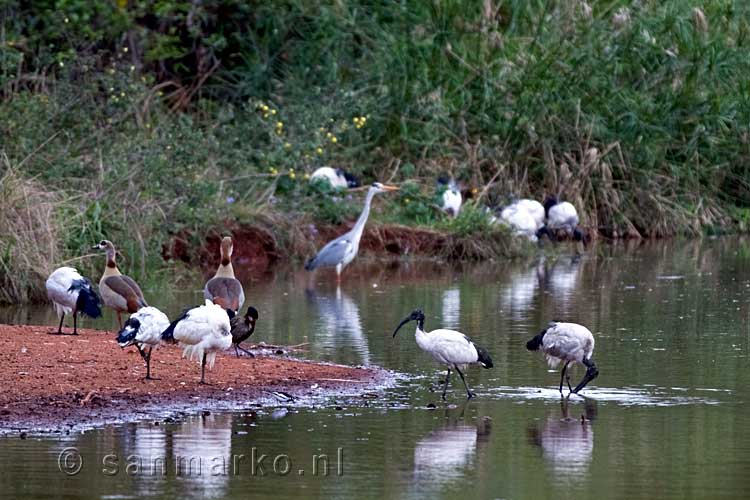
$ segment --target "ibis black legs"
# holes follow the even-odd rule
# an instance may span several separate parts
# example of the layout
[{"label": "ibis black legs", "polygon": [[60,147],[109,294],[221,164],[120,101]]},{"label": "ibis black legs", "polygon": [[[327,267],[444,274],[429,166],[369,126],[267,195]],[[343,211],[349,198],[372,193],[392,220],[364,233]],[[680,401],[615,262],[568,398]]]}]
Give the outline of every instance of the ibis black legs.
[{"label": "ibis black legs", "polygon": [[446,393],[448,385],[450,379],[451,369],[449,368],[448,367],[442,394],[442,400],[445,401],[446,399]]},{"label": "ibis black legs", "polygon": [[464,376],[460,369],[459,369],[457,365],[454,365],[455,370],[457,371],[461,378],[465,386],[465,388],[467,392],[467,398],[470,399],[477,396],[476,395],[476,394],[470,391]]},{"label": "ibis black legs", "polygon": [[136,345],[141,356],[146,364],[147,372],[145,379],[148,380],[158,380],[157,378],[151,377],[150,372],[150,361],[153,347],[149,347],[148,354],[146,351],[141,345]]},{"label": "ibis black legs", "polygon": [[588,383],[597,377],[599,373],[598,369],[593,361],[589,359],[583,359],[583,363],[587,369],[585,375],[581,381],[572,392],[577,394],[580,390],[584,388]]},{"label": "ibis black legs", "polygon": [[[56,335],[63,335],[62,328],[64,320],[65,314],[66,313],[63,313],[60,318],[60,322],[59,323],[57,332],[52,331],[47,333],[49,334]],[[72,334],[70,335],[78,335],[77,332],[77,315],[75,311],[74,310],[73,315],[74,329]]]},{"label": "ibis black legs", "polygon": [[562,395],[563,391],[563,384],[564,378],[567,382],[567,384],[570,391],[573,392],[570,383],[570,377],[568,373],[567,374],[567,369],[571,361],[567,361],[569,362],[566,362],[562,369],[560,382],[559,389],[560,394]]},{"label": "ibis black legs", "polygon": [[77,314],[74,310],[73,316],[73,320],[74,326],[73,335],[78,335],[77,332]]},{"label": "ibis black legs", "polygon": [[205,368],[206,364],[207,356],[204,352],[202,359],[201,368],[201,377],[200,384],[206,384],[205,379]]}]

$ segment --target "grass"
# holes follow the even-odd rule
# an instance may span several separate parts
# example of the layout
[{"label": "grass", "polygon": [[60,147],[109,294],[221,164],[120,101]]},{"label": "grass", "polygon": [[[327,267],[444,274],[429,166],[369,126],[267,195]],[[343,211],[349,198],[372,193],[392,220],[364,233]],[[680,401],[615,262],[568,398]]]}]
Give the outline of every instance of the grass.
[{"label": "grass", "polygon": [[[198,247],[206,234],[235,224],[264,227],[284,253],[301,259],[313,246],[305,227],[336,224],[357,217],[362,199],[308,183],[305,177],[322,164],[346,168],[364,179],[397,182],[404,188],[398,195],[379,197],[372,223],[415,227],[452,235],[444,254],[456,258],[494,258],[516,253],[505,232],[489,228],[482,208],[522,196],[558,195],[578,206],[586,229],[605,237],[659,237],[747,230],[750,201],[750,90],[745,77],[750,70],[750,5],[732,0],[642,2],[600,1],[497,1],[393,2],[384,0],[245,2],[161,1],[157,10],[146,0],[95,3],[71,0],[52,8],[11,0],[0,5],[0,129],[3,179],[41,191],[51,210],[44,218],[57,244],[46,258],[51,264],[86,255],[91,243],[106,237],[117,242],[124,270],[141,280],[165,268],[161,251],[179,234]],[[435,208],[435,177],[451,173],[475,197],[457,219],[448,219]],[[5,275],[25,275],[23,287],[6,292],[2,302],[39,298],[40,278],[3,238]],[[0,218],[8,225],[24,199],[3,203]],[[98,259],[76,261],[86,272],[97,273]]]}]

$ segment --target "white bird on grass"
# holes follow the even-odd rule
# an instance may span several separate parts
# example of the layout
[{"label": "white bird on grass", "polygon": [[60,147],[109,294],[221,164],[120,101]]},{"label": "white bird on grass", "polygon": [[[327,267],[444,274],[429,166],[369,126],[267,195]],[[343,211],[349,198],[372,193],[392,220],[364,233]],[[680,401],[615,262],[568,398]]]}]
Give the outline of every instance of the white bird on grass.
[{"label": "white bird on grass", "polygon": [[359,245],[364,228],[368,218],[372,201],[375,195],[379,193],[398,190],[399,188],[395,186],[388,186],[375,181],[368,191],[363,210],[352,230],[326,244],[318,253],[316,256],[308,260],[305,265],[306,270],[311,271],[319,267],[335,267],[337,274],[337,282],[341,282],[341,273],[344,267],[354,259],[358,252]]},{"label": "white bird on grass", "polygon": [[48,297],[53,304],[55,310],[60,320],[58,331],[50,334],[62,334],[62,327],[65,314],[72,314],[74,326],[72,335],[77,335],[77,313],[81,313],[93,318],[99,318],[102,314],[100,307],[100,299],[94,290],[90,281],[78,273],[76,269],[69,267],[60,267],[50,274],[46,282],[46,286]]},{"label": "white bird on grass", "polygon": [[186,311],[174,321],[169,326],[162,334],[162,341],[178,342],[183,348],[183,357],[201,362],[201,384],[205,384],[205,370],[207,364],[210,370],[214,365],[216,356],[218,352],[228,349],[232,344],[230,320],[235,314],[230,308],[226,310],[206,299],[205,305],[192,308]]},{"label": "white bird on grass", "polygon": [[[561,374],[559,390],[562,396],[563,388],[563,380],[566,380],[571,394],[576,394],[581,390],[591,381],[597,377],[599,373],[597,366],[591,358],[593,353],[595,342],[591,331],[584,326],[574,323],[557,322],[553,321],[536,336],[527,342],[526,346],[528,350],[533,351],[541,350],[544,354],[550,367],[555,369],[561,362],[565,362]],[[575,389],[571,388],[567,367],[572,363],[580,363],[586,367],[586,373]]]},{"label": "white bird on grass", "polygon": [[521,205],[513,204],[504,208],[500,213],[500,220],[505,224],[511,228],[516,235],[523,236],[533,242],[537,242],[537,234],[539,227],[533,214]]},{"label": "white bird on grass", "polygon": [[458,372],[465,386],[468,398],[476,397],[476,394],[470,391],[462,371],[466,369],[468,364],[479,364],[483,367],[488,369],[493,367],[493,363],[486,349],[478,346],[468,337],[460,332],[444,329],[438,329],[426,333],[424,329],[425,315],[420,309],[416,309],[400,323],[393,333],[394,338],[401,327],[412,320],[417,322],[415,337],[418,346],[424,351],[428,353],[438,362],[448,367],[441,399],[445,400],[446,392],[452,368]]},{"label": "white bird on grass", "polygon": [[310,178],[310,182],[321,180],[326,181],[335,189],[339,189],[354,188],[360,185],[359,180],[353,175],[340,168],[325,167],[321,167],[314,171]]},{"label": "white bird on grass", "polygon": [[460,211],[462,204],[462,196],[459,188],[454,179],[442,176],[438,178],[438,194],[442,189],[440,209],[452,217],[457,217]]},{"label": "white bird on grass", "polygon": [[145,379],[149,380],[153,380],[150,374],[150,363],[152,350],[160,345],[161,342],[162,332],[170,326],[170,322],[168,318],[165,314],[155,307],[148,306],[138,310],[137,312],[131,315],[118,335],[117,341],[121,348],[124,348],[134,344],[146,364],[147,372]]}]

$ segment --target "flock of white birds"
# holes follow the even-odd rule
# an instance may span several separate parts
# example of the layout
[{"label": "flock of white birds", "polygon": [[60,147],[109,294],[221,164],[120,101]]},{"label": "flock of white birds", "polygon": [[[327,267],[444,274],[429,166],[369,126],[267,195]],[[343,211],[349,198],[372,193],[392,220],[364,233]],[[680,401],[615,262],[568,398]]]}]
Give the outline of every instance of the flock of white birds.
[{"label": "flock of white birds", "polygon": [[[224,237],[220,246],[221,260],[215,275],[204,286],[205,304],[187,309],[173,321],[157,308],[148,305],[138,284],[131,278],[122,274],[117,267],[115,245],[105,239],[94,247],[106,252],[106,265],[99,284],[98,295],[90,281],[71,267],[57,268],[46,281],[47,294],[61,321],[55,334],[62,334],[64,315],[72,315],[74,320],[72,335],[77,335],[77,314],[83,314],[94,319],[101,316],[101,303],[116,311],[120,325],[117,341],[121,347],[135,346],[146,364],[146,379],[151,379],[151,352],[164,342],[178,343],[183,349],[183,356],[201,364],[201,383],[205,383],[205,367],[213,368],[217,354],[234,346],[238,357],[240,349],[252,357],[252,353],[238,346],[253,334],[259,312],[251,305],[243,316],[239,314],[245,300],[242,284],[236,279],[232,265],[233,243],[231,237]],[[552,322],[526,344],[529,350],[542,351],[551,367],[563,364],[559,388],[561,394],[566,380],[570,393],[577,393],[599,374],[593,359],[594,337],[586,327],[574,323]],[[439,329],[428,332],[424,329],[425,315],[418,308],[404,319],[393,332],[393,338],[407,322],[416,321],[415,339],[418,346],[447,368],[442,396],[444,400],[452,370],[458,373],[464,384],[468,398],[475,397],[463,376],[468,365],[477,364],[488,369],[494,367],[489,353],[461,332],[447,329]],[[544,235],[554,239],[556,230],[564,230],[578,241],[587,242],[578,227],[579,221],[575,208],[569,203],[548,197],[543,204],[529,199],[519,200],[498,211],[500,219],[518,234],[535,241]],[[374,196],[379,193],[394,191],[400,188],[376,182],[369,188],[362,213],[352,229],[324,246],[304,267],[310,271],[322,267],[335,268],[340,282],[342,270],[355,258]],[[462,201],[460,190],[452,179],[440,178],[438,183],[443,202],[442,209],[452,216],[458,216]],[[359,186],[358,179],[342,170],[325,167],[318,170],[311,176],[311,180],[326,179],[334,189]],[[587,368],[584,377],[575,388],[570,385],[568,367],[576,362]],[[121,317],[122,313],[131,315],[123,325]]]}]

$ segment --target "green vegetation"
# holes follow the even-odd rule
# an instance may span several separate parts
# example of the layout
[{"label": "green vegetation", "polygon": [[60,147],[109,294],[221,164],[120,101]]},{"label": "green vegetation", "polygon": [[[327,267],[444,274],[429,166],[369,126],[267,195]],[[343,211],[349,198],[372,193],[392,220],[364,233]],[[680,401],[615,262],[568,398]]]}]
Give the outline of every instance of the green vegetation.
[{"label": "green vegetation", "polygon": [[[91,243],[108,236],[124,252],[123,268],[138,277],[163,265],[160,252],[175,234],[191,235],[197,246],[208,230],[231,224],[258,224],[272,229],[280,245],[296,256],[313,248],[300,228],[311,223],[336,223],[357,216],[361,198],[328,194],[325,186],[307,183],[306,176],[322,164],[346,168],[366,179],[406,183],[401,195],[380,197],[373,220],[441,230],[487,243],[475,257],[498,255],[508,250],[500,229],[489,230],[481,207],[505,202],[511,197],[557,193],[578,206],[587,228],[611,237],[637,235],[649,237],[746,229],[750,207],[750,49],[750,7],[745,2],[725,0],[624,2],[620,1],[491,1],[394,2],[382,0],[278,1],[94,0],[0,1],[0,193],[16,192],[18,186],[32,186],[34,197],[4,198],[0,204],[0,301],[33,298],[40,279],[29,275],[26,290],[5,289],[10,277],[28,264],[20,251],[39,237],[23,228],[9,210],[36,211],[42,199],[46,211],[40,220],[53,240],[44,248],[55,248],[37,268],[40,275],[59,262],[86,254]],[[434,208],[434,180],[439,173],[452,173],[463,186],[476,191],[476,207],[449,221]],[[100,260],[85,259],[76,265],[99,267]]]}]

